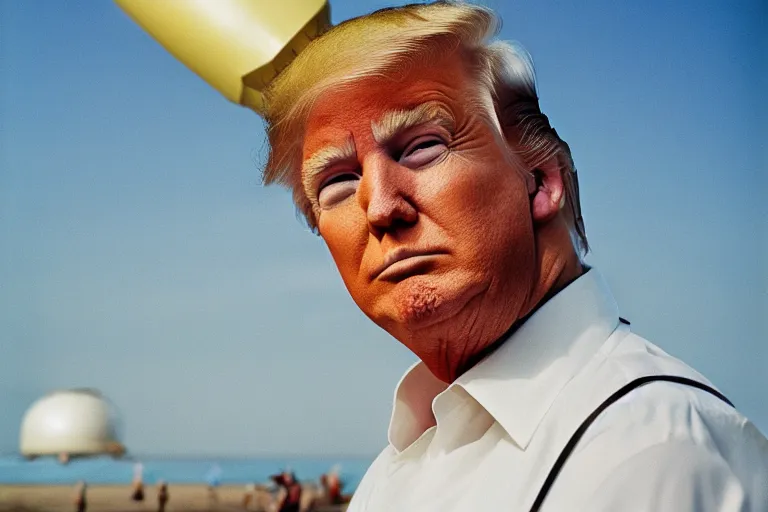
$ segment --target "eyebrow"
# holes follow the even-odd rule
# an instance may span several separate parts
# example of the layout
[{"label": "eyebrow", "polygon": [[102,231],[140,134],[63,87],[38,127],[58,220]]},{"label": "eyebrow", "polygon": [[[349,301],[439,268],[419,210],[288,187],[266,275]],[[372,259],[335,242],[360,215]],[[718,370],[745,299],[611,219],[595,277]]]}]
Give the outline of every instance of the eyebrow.
[{"label": "eyebrow", "polygon": [[351,135],[339,146],[330,145],[322,148],[315,153],[303,162],[301,176],[302,184],[306,193],[311,201],[316,200],[313,184],[318,174],[322,173],[327,168],[336,163],[350,160],[354,158],[356,154],[354,142]]},{"label": "eyebrow", "polygon": [[[444,106],[437,102],[432,101],[420,104],[411,109],[392,110],[386,113],[377,121],[371,121],[372,136],[378,144],[385,145],[402,132],[417,126],[433,122],[449,131],[454,131],[453,116]],[[322,148],[304,161],[301,170],[301,179],[303,188],[309,200],[313,203],[317,201],[316,193],[313,186],[318,175],[332,165],[353,159],[356,155],[356,150],[351,134],[341,145],[330,145]]]},{"label": "eyebrow", "polygon": [[379,121],[373,121],[371,125],[373,136],[378,144],[385,145],[400,133],[414,127],[432,122],[436,123],[449,131],[453,131],[454,127],[453,117],[445,107],[437,102],[427,102],[406,110],[396,110],[385,113]]}]

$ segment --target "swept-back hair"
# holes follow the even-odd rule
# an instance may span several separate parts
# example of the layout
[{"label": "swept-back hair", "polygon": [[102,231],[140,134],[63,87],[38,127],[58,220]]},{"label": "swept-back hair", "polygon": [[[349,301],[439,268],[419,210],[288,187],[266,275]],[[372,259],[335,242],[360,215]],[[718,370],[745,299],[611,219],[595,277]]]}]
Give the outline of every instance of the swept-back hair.
[{"label": "swept-back hair", "polygon": [[263,176],[264,184],[278,183],[291,188],[296,205],[312,229],[316,229],[316,216],[302,186],[300,176],[304,123],[315,100],[327,90],[346,86],[365,78],[403,76],[420,63],[434,61],[436,57],[459,51],[467,57],[479,86],[489,92],[493,102],[491,116],[528,171],[533,170],[553,157],[557,158],[565,186],[565,211],[571,224],[574,242],[582,254],[586,254],[588,246],[580,208],[577,176],[569,147],[557,134],[539,107],[534,67],[530,56],[519,44],[492,40],[500,28],[500,19],[488,8],[457,1],[439,1],[384,9],[340,23],[310,43],[266,90],[266,119],[270,150]]}]

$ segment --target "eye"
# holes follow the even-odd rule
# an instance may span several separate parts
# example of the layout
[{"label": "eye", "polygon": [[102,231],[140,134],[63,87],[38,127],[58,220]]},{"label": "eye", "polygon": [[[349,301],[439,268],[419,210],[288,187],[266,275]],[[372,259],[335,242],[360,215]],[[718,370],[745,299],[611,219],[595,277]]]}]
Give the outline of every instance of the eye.
[{"label": "eye", "polygon": [[439,137],[432,135],[416,138],[408,145],[401,155],[399,161],[403,165],[413,168],[422,167],[432,162],[445,153],[447,149],[446,143]]},{"label": "eye", "polygon": [[357,189],[360,177],[358,174],[351,172],[346,172],[333,175],[321,183],[318,192],[318,201],[320,208],[324,209],[331,208],[355,193]]}]

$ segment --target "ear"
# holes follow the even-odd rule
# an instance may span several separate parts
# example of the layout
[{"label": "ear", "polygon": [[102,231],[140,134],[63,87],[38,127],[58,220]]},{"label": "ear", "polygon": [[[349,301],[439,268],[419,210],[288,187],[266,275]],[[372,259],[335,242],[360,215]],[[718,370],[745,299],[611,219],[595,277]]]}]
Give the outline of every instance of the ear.
[{"label": "ear", "polygon": [[[497,108],[498,119],[509,147],[527,149],[535,153],[530,146],[526,147],[531,142],[530,132],[552,131],[546,116],[540,112],[537,97],[522,98],[514,95],[512,91],[506,90],[500,92]],[[557,153],[534,169],[529,169],[525,176],[527,188],[531,204],[532,217],[535,223],[546,223],[555,218],[565,203],[565,185],[561,174],[562,163]],[[526,119],[525,128],[521,128],[521,119]],[[530,134],[526,138],[525,133]]]},{"label": "ear", "polygon": [[532,176],[529,187],[529,195],[531,203],[531,211],[534,222],[541,224],[549,222],[557,215],[565,204],[565,190],[559,158],[555,155],[538,167],[530,171]]}]

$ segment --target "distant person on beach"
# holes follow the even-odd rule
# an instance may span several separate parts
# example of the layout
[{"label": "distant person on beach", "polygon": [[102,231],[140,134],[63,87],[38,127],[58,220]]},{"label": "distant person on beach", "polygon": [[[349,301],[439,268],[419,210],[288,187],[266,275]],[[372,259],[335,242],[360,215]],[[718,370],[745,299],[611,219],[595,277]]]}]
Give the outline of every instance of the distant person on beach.
[{"label": "distant person on beach", "polygon": [[158,501],[158,512],[164,512],[167,504],[170,498],[168,487],[167,483],[161,480],[158,484],[158,493],[157,497]]},{"label": "distant person on beach", "polygon": [[133,490],[131,498],[134,501],[140,502],[144,500],[143,468],[143,464],[137,462],[134,466],[134,473],[132,482],[132,486]]},{"label": "distant person on beach", "polygon": [[250,505],[255,499],[256,485],[252,483],[245,485],[245,490],[243,495],[242,504],[243,509],[247,510]]},{"label": "distant person on beach", "polygon": [[349,293],[363,312],[421,359],[399,380],[388,432],[388,444],[357,487],[349,511],[442,511],[487,510],[549,510],[768,511],[768,440],[704,376],[631,331],[600,272],[585,263],[588,246],[576,170],[570,149],[541,110],[532,59],[519,45],[491,40],[500,24],[492,10],[463,2],[430,2],[386,9],[340,23],[313,40],[267,87],[265,108],[270,150],[263,181],[288,185],[301,212],[326,243]]},{"label": "distant person on beach", "polygon": [[294,473],[289,471],[285,471],[270,478],[278,485],[279,490],[277,498],[277,512],[299,512],[301,503],[302,489],[301,485],[297,480]]},{"label": "distant person on beach", "polygon": [[75,499],[74,497],[75,510],[78,512],[85,512],[87,509],[87,483],[83,481],[79,481],[76,486],[75,491]]},{"label": "distant person on beach", "polygon": [[342,482],[337,468],[332,468],[328,473],[321,475],[320,481],[326,498],[330,505],[337,505],[349,502],[350,497],[342,494],[343,482]]},{"label": "distant person on beach", "polygon": [[218,492],[217,490],[221,483],[222,471],[221,467],[217,464],[214,464],[209,470],[206,475],[206,479],[208,491],[209,501],[213,504],[218,503]]}]

